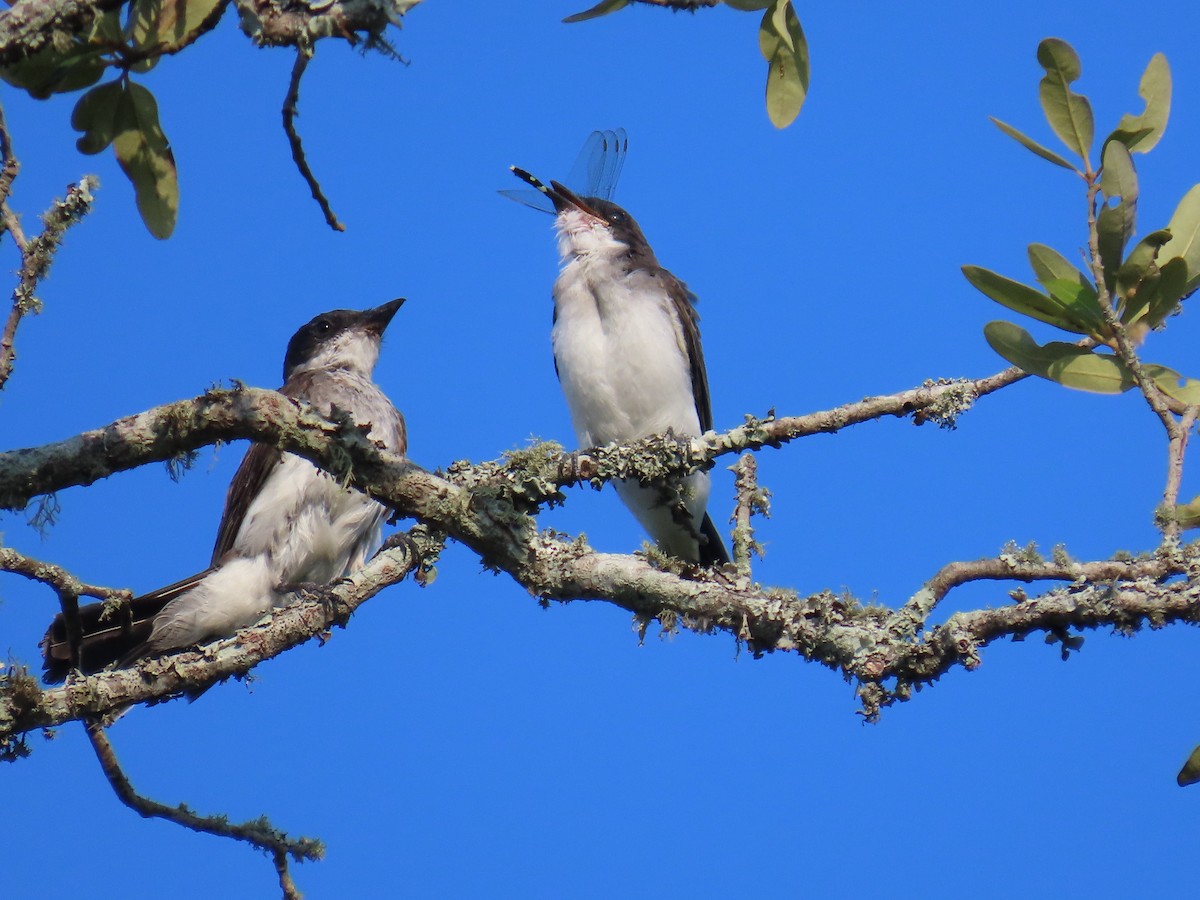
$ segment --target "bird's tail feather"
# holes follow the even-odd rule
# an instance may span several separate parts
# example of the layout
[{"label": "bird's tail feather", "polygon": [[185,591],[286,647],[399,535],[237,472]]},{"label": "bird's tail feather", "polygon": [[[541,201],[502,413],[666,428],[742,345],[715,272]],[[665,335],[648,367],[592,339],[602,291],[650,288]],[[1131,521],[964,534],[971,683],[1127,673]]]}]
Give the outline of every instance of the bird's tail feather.
[{"label": "bird's tail feather", "polygon": [[700,530],[702,538],[699,548],[700,563],[705,566],[723,565],[732,562],[720,533],[708,513],[706,511]]},{"label": "bird's tail feather", "polygon": [[[127,606],[102,619],[103,602],[79,607],[81,634],[79,653],[79,669],[86,674],[97,672],[112,663],[120,661],[127,665],[131,653],[149,637],[155,616],[173,599],[195,586],[207,575],[208,570],[165,587],[132,599]],[[43,679],[47,684],[64,681],[71,668],[71,650],[64,616],[60,612],[51,623],[41,643],[43,654]]]}]

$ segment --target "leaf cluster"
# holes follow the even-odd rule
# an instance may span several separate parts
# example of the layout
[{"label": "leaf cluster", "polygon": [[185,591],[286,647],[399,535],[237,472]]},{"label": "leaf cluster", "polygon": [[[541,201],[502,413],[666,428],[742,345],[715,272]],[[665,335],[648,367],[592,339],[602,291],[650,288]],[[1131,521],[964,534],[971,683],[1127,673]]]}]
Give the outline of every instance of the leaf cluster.
[{"label": "leaf cluster", "polygon": [[[1089,206],[1089,248],[1083,271],[1051,247],[1034,243],[1027,251],[1038,288],[978,266],[963,266],[964,276],[984,295],[1015,312],[1082,338],[1075,342],[1055,341],[1039,345],[1023,327],[1006,321],[991,322],[983,329],[990,346],[1002,357],[1026,371],[1068,387],[1102,393],[1122,393],[1137,383],[1129,361],[1114,350],[1121,330],[1136,346],[1200,286],[1200,184],[1188,191],[1165,227],[1152,231],[1126,251],[1135,234],[1139,186],[1132,154],[1149,152],[1161,138],[1169,116],[1172,86],[1169,67],[1163,54],[1153,56],[1142,75],[1138,90],[1145,106],[1139,114],[1125,114],[1101,145],[1099,170],[1091,162],[1095,139],[1094,115],[1088,98],[1071,89],[1083,71],[1077,53],[1066,42],[1050,37],[1039,44],[1037,58],[1045,73],[1039,85],[1039,99],[1050,128],[1077,160],[1071,161],[1000,120],[992,119],[1001,130],[1041,158],[1077,174],[1087,186]],[[1183,404],[1200,404],[1200,381],[1187,379],[1166,366],[1143,362],[1142,371],[1165,394]]]},{"label": "leaf cluster", "polygon": [[[89,88],[75,105],[71,125],[83,134],[76,143],[81,153],[96,154],[112,146],[118,162],[135,189],[139,211],[149,231],[157,238],[167,238],[174,229],[178,206],[177,171],[170,144],[161,127],[153,94],[131,76],[151,71],[163,56],[177,52],[216,25],[229,0],[132,0],[127,5],[98,14],[88,30],[60,44],[53,44],[14,64],[0,68],[0,78],[39,99]],[[98,84],[109,70],[117,74],[113,80]]]}]

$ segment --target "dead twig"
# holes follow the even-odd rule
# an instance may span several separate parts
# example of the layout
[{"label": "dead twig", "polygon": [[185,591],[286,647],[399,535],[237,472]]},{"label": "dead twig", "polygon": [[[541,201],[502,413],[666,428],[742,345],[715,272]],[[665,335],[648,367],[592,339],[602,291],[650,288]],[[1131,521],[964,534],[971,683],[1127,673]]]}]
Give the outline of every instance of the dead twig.
[{"label": "dead twig", "polygon": [[301,79],[313,54],[312,46],[302,46],[297,49],[296,60],[293,67],[287,93],[282,108],[283,125],[291,148],[292,156],[298,170],[310,189],[311,195],[321,209],[327,224],[334,230],[340,232],[345,230],[344,224],[339,221],[307,161],[298,131],[295,126],[295,119],[298,114],[299,89]]},{"label": "dead twig", "polygon": [[137,793],[121,766],[102,726],[96,719],[84,720],[85,729],[106,778],[121,802],[144,818],[162,818],[194,831],[245,842],[272,855],[284,900],[300,900],[301,896],[289,874],[288,856],[299,862],[320,860],[325,853],[321,841],[310,838],[291,838],[273,826],[266,817],[238,824],[230,823],[226,816],[202,816],[182,804],[172,807]]}]

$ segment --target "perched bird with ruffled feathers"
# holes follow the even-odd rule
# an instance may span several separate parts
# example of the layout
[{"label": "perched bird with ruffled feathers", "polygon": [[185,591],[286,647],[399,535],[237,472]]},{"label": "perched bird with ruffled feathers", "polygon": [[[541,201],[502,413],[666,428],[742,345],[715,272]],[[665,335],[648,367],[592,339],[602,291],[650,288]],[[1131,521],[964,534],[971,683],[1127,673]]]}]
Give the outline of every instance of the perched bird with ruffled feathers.
[{"label": "perched bird with ruffled feathers", "polygon": [[[273,608],[287,603],[296,587],[329,584],[359,569],[378,547],[386,508],[357,489],[343,485],[305,459],[264,444],[252,444],[230,484],[209,568],[187,579],[133,599],[127,607],[102,620],[102,603],[81,607],[77,659],[62,613],[53,620],[42,642],[46,682],[62,681],[74,666],[88,674],[114,663],[124,667],[142,658],[227,636],[255,622]],[[384,332],[404,299],[398,299],[366,311],[336,310],[316,316],[295,333],[287,347],[282,395],[311,404],[321,415],[347,414],[369,430],[368,437],[393,453],[405,454],[407,446],[404,418],[372,379]]]}]

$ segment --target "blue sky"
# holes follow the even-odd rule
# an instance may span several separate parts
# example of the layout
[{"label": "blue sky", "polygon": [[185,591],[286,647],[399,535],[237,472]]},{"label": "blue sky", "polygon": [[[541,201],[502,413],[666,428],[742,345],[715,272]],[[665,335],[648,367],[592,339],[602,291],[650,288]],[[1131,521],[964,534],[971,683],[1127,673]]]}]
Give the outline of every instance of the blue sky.
[{"label": "blue sky", "polygon": [[[408,418],[412,459],[429,467],[492,458],[534,436],[572,441],[548,343],[556,255],[549,218],[497,197],[515,163],[546,179],[566,173],[589,130],[624,126],[631,145],[616,198],[636,216],[663,262],[698,294],[716,425],[729,428],[747,413],[805,413],[942,377],[981,376],[1003,367],[982,339],[983,324],[1005,313],[968,286],[958,268],[969,262],[1027,279],[1026,244],[1041,241],[1074,258],[1085,240],[1083,192],[1072,176],[1037,159],[993,128],[991,114],[1051,143],[1037,100],[1037,41],[1058,35],[1078,49],[1101,136],[1139,104],[1136,83],[1153,52],[1167,53],[1176,84],[1171,123],[1159,148],[1137,159],[1141,181],[1140,233],[1162,226],[1200,174],[1200,12],[1184,2],[1151,9],[1116,3],[801,6],[814,64],[810,98],[795,126],[777,133],[764,113],[756,16],[722,9],[693,17],[637,8],[588,24],[558,24],[587,2],[427,3],[393,36],[409,67],[322,43],[302,89],[299,123],[312,163],[348,232],[329,232],[293,167],[278,119],[292,55],[250,47],[230,21],[147,76],[181,169],[179,228],[167,243],[148,237],[114,159],[76,153],[68,98],[40,104],[0,87],[22,168],[14,202],[28,222],[83,172],[103,180],[94,214],[72,232],[42,293],[46,312],[22,325],[17,372],[0,398],[6,448],[48,442],[230,379],[276,387],[288,336],[316,312],[410,297],[391,329],[376,376]],[[596,602],[541,609],[523,590],[451,547],[431,588],[402,583],[373,600],[326,647],[306,646],[200,699],[131,712],[110,733],[134,784],[156,798],[245,819],[267,812],[282,829],[323,837],[329,857],[294,872],[308,896],[716,896],[748,891],[849,896],[1190,896],[1200,789],[1179,790],[1173,775],[1199,737],[1195,632],[1180,627],[1127,639],[1094,632],[1067,664],[1038,638],[988,647],[978,672],[955,671],[871,727],[860,723],[851,685],[789,655],[753,660],[725,636],[636,640],[627,614]],[[946,561],[994,555],[1007,540],[1065,545],[1079,559],[1150,549],[1166,459],[1161,427],[1137,397],[1096,397],[1028,381],[983,401],[951,432],[890,419],[760,454],[760,478],[775,494],[757,578],[806,592],[842,588],[889,605],[904,601]],[[0,864],[8,896],[42,893],[97,895],[97,878],[125,897],[264,897],[277,891],[270,863],[245,847],[136,817],[113,798],[77,725],[0,774],[7,829]],[[97,582],[148,590],[203,567],[240,447],[221,447],[174,484],[159,465],[60,495],[61,518],[43,539],[14,515],[0,519],[4,542]],[[542,522],[613,551],[637,549],[643,536],[612,493],[577,490]],[[0,579],[0,649],[29,662],[56,601],[51,593],[11,577]],[[1145,353],[1196,378],[1196,323],[1185,313]],[[1002,585],[954,593],[944,612],[1007,602]],[[711,508],[719,521],[731,507],[732,477],[718,472]],[[1200,494],[1200,478],[1188,471],[1183,495]]]}]

